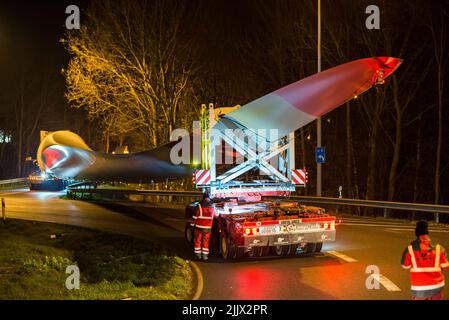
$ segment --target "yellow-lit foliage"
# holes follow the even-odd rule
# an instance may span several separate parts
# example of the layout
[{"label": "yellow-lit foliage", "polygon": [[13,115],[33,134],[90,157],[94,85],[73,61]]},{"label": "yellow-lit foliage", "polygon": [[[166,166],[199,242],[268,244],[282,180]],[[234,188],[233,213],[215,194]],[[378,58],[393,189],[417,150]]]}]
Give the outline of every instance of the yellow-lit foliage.
[{"label": "yellow-lit foliage", "polygon": [[104,131],[110,136],[122,136],[130,132],[138,132],[144,135],[150,148],[168,141],[171,131],[177,127],[186,126],[193,107],[192,94],[193,65],[188,37],[184,35],[180,27],[187,11],[183,0],[142,2],[124,1],[94,1],[86,12],[86,19],[81,29],[75,32],[69,32],[62,41],[72,57],[67,67],[63,72],[67,83],[66,97],[73,107],[86,109],[90,118],[100,120]]}]

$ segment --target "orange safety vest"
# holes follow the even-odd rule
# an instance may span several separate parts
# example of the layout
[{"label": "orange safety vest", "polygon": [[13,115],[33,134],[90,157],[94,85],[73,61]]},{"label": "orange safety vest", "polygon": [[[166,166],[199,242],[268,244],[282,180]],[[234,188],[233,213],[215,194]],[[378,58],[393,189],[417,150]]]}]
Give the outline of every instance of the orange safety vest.
[{"label": "orange safety vest", "polygon": [[191,224],[202,231],[206,232],[211,231],[214,217],[215,217],[215,210],[212,206],[202,207],[200,203],[199,202],[198,207],[198,208],[196,212],[196,215],[192,217],[193,219]]},{"label": "orange safety vest", "polygon": [[441,290],[445,285],[445,280],[441,269],[446,269],[449,265],[444,248],[437,244],[435,247],[431,246],[430,239],[426,236],[421,236],[407,247],[403,254],[402,263],[403,268],[410,270],[411,282],[411,290],[417,292]]}]

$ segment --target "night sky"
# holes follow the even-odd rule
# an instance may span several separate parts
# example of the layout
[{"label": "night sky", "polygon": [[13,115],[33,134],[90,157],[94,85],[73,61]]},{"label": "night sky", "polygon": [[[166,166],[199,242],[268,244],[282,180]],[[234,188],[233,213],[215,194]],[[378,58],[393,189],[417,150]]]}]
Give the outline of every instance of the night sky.
[{"label": "night sky", "polygon": [[[65,21],[67,17],[65,10],[68,5],[78,5],[81,11],[81,24],[83,24],[83,12],[89,5],[89,0],[78,0],[74,1],[64,0],[17,1],[11,0],[1,0],[0,5],[0,71],[2,75],[9,75],[0,78],[0,83],[3,83],[16,73],[17,68],[22,64],[22,59],[35,66],[48,65],[57,73],[68,64],[69,56],[59,41],[67,31],[65,27]],[[248,1],[219,1],[205,1],[208,12],[204,13],[211,18],[210,30],[204,30],[203,40],[206,45],[211,43],[219,37],[222,46],[228,48],[223,54],[231,56],[221,58],[230,62],[236,61],[236,57],[232,56],[233,46],[236,41],[248,28],[252,28],[251,19],[248,19],[251,9]]]},{"label": "night sky", "polygon": [[[18,1],[4,0],[0,2],[0,66],[2,73],[14,73],[14,69],[18,67],[22,64],[21,59],[25,59],[30,62],[36,65],[47,64],[51,65],[56,71],[64,66],[69,58],[59,40],[66,33],[65,24],[66,15],[65,8],[70,4],[75,4],[75,2],[62,0],[62,1],[51,0],[37,1]],[[81,9],[87,4],[87,1],[75,1]],[[9,77],[1,77],[1,81],[5,81]]]},{"label": "night sky", "polygon": [[[256,0],[197,0],[192,7],[200,3],[203,16],[207,21],[207,26],[201,28],[196,37],[201,51],[196,58],[201,62],[206,61],[198,78],[203,82],[197,88],[202,103],[215,102],[215,97],[224,106],[243,104],[299,79],[300,69],[304,69],[302,75],[306,76],[316,72],[316,43],[314,38],[316,30],[315,1],[300,1],[289,25],[282,20],[281,27],[290,25],[297,20],[297,13],[305,12],[302,22],[310,27],[305,52],[308,56],[290,59],[288,48],[292,42],[297,40],[296,34],[281,45],[278,71],[276,67],[276,52],[272,50],[271,44],[277,44],[270,31],[274,20],[268,21],[276,13],[271,11],[274,0],[260,0],[265,6],[265,16],[256,10]],[[5,98],[15,88],[21,75],[40,81],[40,77],[50,70],[55,75],[58,85],[52,92],[58,99],[58,111],[65,114],[73,111],[64,97],[65,83],[61,70],[66,67],[70,57],[59,40],[65,35],[66,6],[73,4],[78,5],[81,10],[81,25],[83,25],[83,11],[90,5],[88,0],[54,0],[28,1],[0,0],[0,106],[9,107]],[[424,14],[415,6],[415,2],[378,0],[374,2],[366,0],[323,0],[323,42],[328,52],[322,57],[330,57],[335,48],[344,47],[347,56],[330,59],[323,58],[323,69],[358,58],[390,54],[404,58],[404,64],[397,73],[403,80],[404,86],[414,80],[416,74],[406,74],[407,63],[420,47],[421,41],[430,39],[430,31],[424,24]],[[413,101],[406,123],[415,117],[416,113],[430,104],[435,104],[422,118],[423,163],[420,177],[420,187],[429,182],[429,176],[433,175],[437,118],[436,107],[436,79],[435,66],[433,63],[426,79]],[[417,121],[404,128],[398,181],[410,180],[398,186],[398,190],[412,187],[415,168],[411,159],[415,158]],[[336,40],[331,39],[329,29],[337,30],[363,23],[366,16],[364,9],[369,4],[379,4],[381,8],[381,31],[365,31],[366,46],[350,32]],[[360,150],[357,154],[362,172],[368,150],[366,125],[361,125],[359,113],[354,113],[354,134],[364,138],[355,140]],[[386,109],[381,120],[387,134],[380,134],[378,143],[388,145],[388,139],[394,137],[394,115],[392,109]],[[326,144],[344,134],[336,135],[331,127],[340,118],[339,129],[344,130],[344,111],[342,107],[332,114],[336,121],[324,128]],[[445,8],[449,8],[448,1],[415,1],[424,7],[429,9],[436,22]],[[385,148],[378,151],[380,169],[378,185],[390,166],[391,148]],[[46,130],[68,129],[84,133],[86,128],[63,127],[73,122],[69,117],[63,122],[58,114],[53,120],[55,127],[45,125]],[[388,50],[382,40],[376,44],[371,45],[370,38],[389,31],[393,46]],[[416,63],[424,66],[433,59],[433,49],[430,41]],[[404,52],[399,49],[410,21],[418,26],[414,28],[410,43]],[[442,165],[442,182],[449,173],[446,137],[443,142]],[[315,124],[306,129],[312,136],[308,152],[308,162],[314,166],[313,156]],[[271,81],[270,76],[281,70],[289,75],[284,81]],[[335,14],[356,13],[361,21],[348,21]],[[95,149],[101,149],[101,141],[91,141],[83,136]],[[423,188],[423,192],[429,192],[424,198],[431,199],[432,188]],[[442,183],[444,199],[449,199],[447,187]],[[266,73],[260,66],[268,61],[270,67]],[[334,150],[337,156],[344,156],[339,149],[329,149],[329,154]],[[447,107],[443,113],[444,123],[448,123]],[[81,113],[80,122],[88,123],[81,110],[76,112]],[[449,134],[449,127],[444,125],[444,138]],[[337,175],[341,168],[325,171]],[[250,50],[242,50],[241,45],[249,44]],[[367,98],[374,97],[375,91],[366,93]],[[364,171],[360,175],[363,185],[366,177]],[[443,98],[446,107],[448,101],[446,92]],[[213,83],[221,79],[217,89]],[[428,166],[431,173],[423,173]],[[358,112],[360,108],[352,108]],[[411,191],[407,191],[408,198]]]}]

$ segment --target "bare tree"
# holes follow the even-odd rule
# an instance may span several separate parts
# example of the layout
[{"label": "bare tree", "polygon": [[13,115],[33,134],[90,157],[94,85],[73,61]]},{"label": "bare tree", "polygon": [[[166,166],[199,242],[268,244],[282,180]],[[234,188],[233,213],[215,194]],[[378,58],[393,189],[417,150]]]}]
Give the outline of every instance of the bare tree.
[{"label": "bare tree", "polygon": [[434,59],[435,59],[437,82],[437,95],[438,117],[438,122],[437,129],[438,127],[437,142],[435,163],[434,184],[434,203],[437,204],[440,202],[440,190],[441,168],[442,143],[443,139],[443,106],[444,84],[444,74],[447,67],[448,60],[447,53],[447,36],[445,19],[447,18],[446,12],[440,12],[439,21],[435,22],[433,17],[430,15],[428,27],[429,27],[432,38]]},{"label": "bare tree", "polygon": [[74,107],[87,109],[90,117],[103,119],[105,132],[113,132],[116,136],[132,130],[138,130],[145,136],[152,147],[167,141],[174,127],[185,120],[183,116],[193,107],[190,103],[192,91],[190,86],[194,70],[192,51],[195,47],[183,28],[188,11],[188,5],[183,1],[170,1],[159,0],[150,2],[144,1],[94,2],[87,12],[87,22],[79,33],[69,33],[64,41],[67,49],[73,56],[65,73],[68,86],[66,97]]}]

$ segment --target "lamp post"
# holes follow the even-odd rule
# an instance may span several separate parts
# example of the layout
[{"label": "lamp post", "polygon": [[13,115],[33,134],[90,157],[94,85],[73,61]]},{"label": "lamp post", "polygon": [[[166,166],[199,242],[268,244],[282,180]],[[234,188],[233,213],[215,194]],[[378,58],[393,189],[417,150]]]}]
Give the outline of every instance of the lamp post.
[{"label": "lamp post", "polygon": [[[318,73],[321,72],[321,0],[318,0],[318,26],[317,49],[317,61]],[[322,196],[322,164],[317,161],[317,183],[316,196]],[[321,117],[318,117],[317,122],[317,148],[320,148],[322,145],[322,134]]]}]

